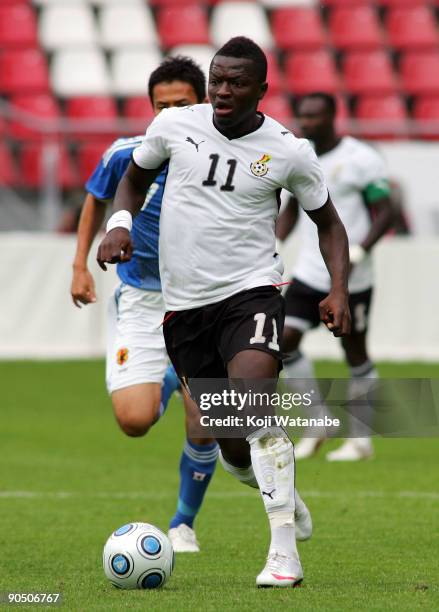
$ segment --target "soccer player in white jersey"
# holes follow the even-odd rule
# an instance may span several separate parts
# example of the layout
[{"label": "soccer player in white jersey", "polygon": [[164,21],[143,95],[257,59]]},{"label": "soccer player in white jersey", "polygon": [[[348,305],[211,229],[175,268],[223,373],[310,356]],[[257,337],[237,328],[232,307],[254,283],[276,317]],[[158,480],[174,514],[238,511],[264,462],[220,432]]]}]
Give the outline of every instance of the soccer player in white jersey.
[{"label": "soccer player in white jersey", "polygon": [[[266,92],[267,61],[264,53],[252,40],[239,36],[225,44],[214,57],[210,67],[208,91],[211,104],[164,111],[150,125],[141,146],[134,151],[132,161],[119,185],[114,204],[115,212],[108,222],[107,233],[98,250],[98,262],[102,267],[130,256],[132,249],[129,231],[132,217],[142,206],[142,195],[165,161],[170,160],[160,225],[160,269],[167,315],[163,326],[167,350],[179,376],[193,389],[198,378],[225,379],[277,379],[282,357],[279,345],[284,319],[284,301],[276,285],[281,283],[283,266],[275,247],[275,222],[278,212],[278,193],[282,187],[292,192],[317,225],[323,252],[334,282],[321,307],[322,318],[336,336],[348,334],[350,326],[347,285],[349,263],[346,233],[328,194],[324,178],[314,152],[306,139],[298,139],[275,120],[256,111],[258,104]],[[259,586],[293,586],[302,580],[303,573],[295,542],[295,524],[302,522],[295,512],[296,507],[306,510],[294,491],[295,470],[293,445],[282,428],[255,428],[245,437],[219,439],[224,467],[241,481],[259,488],[271,527],[271,541],[267,562],[256,581]]]},{"label": "soccer player in white jersey", "polygon": [[[159,220],[167,172],[165,168],[155,181],[146,195],[140,214],[136,217],[132,232],[135,253],[129,262],[119,264],[117,270],[121,283],[110,300],[107,324],[107,387],[110,394],[116,418],[122,430],[129,436],[143,436],[159,418],[165,409],[171,394],[180,384],[173,367],[169,365],[161,325],[165,309],[161,291],[158,256]],[[130,161],[133,150],[141,143],[142,137],[118,139],[105,153],[86,184],[87,194],[81,214],[71,291],[75,305],[92,303],[96,300],[94,282],[86,263],[92,242],[104,220],[106,204],[114,198],[118,183]],[[188,434],[180,460],[180,483],[177,509],[171,520],[169,533],[175,552],[198,552],[199,548],[194,529],[194,521],[201,507],[203,498],[215,469],[218,447],[214,440]],[[201,68],[188,57],[172,57],[164,60],[150,75],[148,89],[153,109],[156,115],[165,108],[180,107],[205,101],[206,95],[206,80]],[[187,429],[193,429],[199,418],[197,407],[184,392]]]},{"label": "soccer player in white jersey", "polygon": [[[377,372],[367,353],[366,339],[373,284],[372,264],[370,256],[371,249],[390,227],[393,215],[386,168],[383,160],[374,148],[350,136],[338,137],[335,126],[336,103],[333,96],[323,93],[312,93],[299,100],[296,106],[296,116],[304,136],[312,141],[325,176],[332,199],[348,234],[351,269],[349,278],[350,308],[352,315],[351,334],[342,338],[342,344],[351,374],[349,393],[351,402],[350,435],[339,448],[327,454],[329,461],[352,461],[370,457],[372,453],[370,430],[373,409],[370,398],[377,376]],[[282,349],[289,355],[284,361],[284,371],[287,379],[297,379],[295,385],[304,385],[318,391],[311,362],[300,350],[300,342],[305,332],[319,324],[319,303],[325,296],[332,283],[319,249],[318,235],[314,225],[304,214],[300,221],[301,247],[293,272],[293,281],[286,293],[286,315]],[[325,430],[309,430],[295,448],[295,458],[305,458],[314,454],[326,439]],[[277,232],[279,238],[285,239],[295,225],[299,211],[297,199],[291,199],[278,219]],[[312,417],[319,418],[328,412],[322,399],[315,397]]]}]

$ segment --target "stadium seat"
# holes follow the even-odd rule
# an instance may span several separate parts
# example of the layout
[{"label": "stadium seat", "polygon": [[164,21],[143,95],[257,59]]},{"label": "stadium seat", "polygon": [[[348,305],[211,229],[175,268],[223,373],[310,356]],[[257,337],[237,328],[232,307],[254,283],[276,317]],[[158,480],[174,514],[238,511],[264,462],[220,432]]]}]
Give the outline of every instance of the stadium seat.
[{"label": "stadium seat", "polygon": [[82,144],[79,149],[78,154],[78,161],[79,179],[81,184],[84,185],[92,173],[106,150],[112,143],[112,139],[110,140],[105,140]]},{"label": "stadium seat", "polygon": [[126,119],[139,120],[139,126],[140,122],[144,122],[142,130],[142,127],[139,133],[146,130],[145,129],[146,124],[152,120],[154,116],[154,114],[151,102],[148,96],[144,95],[143,97],[134,97],[126,99],[123,108],[123,114]]},{"label": "stadium seat", "polygon": [[377,4],[383,7],[388,8],[402,8],[407,7],[424,6],[430,4],[429,0],[378,0]]},{"label": "stadium seat", "polygon": [[430,8],[423,6],[417,7],[392,9],[388,14],[386,18],[386,23],[388,34],[390,44],[398,50],[404,50],[417,49],[421,50],[426,49],[438,48],[439,44],[439,40],[438,31],[434,16]]},{"label": "stadium seat", "polygon": [[264,49],[268,49],[272,47],[273,42],[268,22],[262,6],[249,2],[223,2],[216,5],[213,9],[211,17],[211,39],[216,47],[219,47],[226,43],[229,39],[235,36],[245,35],[253,40]]},{"label": "stadium seat", "polygon": [[267,80],[269,88],[268,89],[268,95],[276,94],[285,91],[284,77],[281,72],[275,53],[271,51],[266,51],[267,63]]},{"label": "stadium seat", "polygon": [[370,6],[370,0],[322,0],[320,4],[324,7],[343,7],[364,6]]},{"label": "stadium seat", "polygon": [[46,59],[42,52],[36,49],[25,49],[23,50],[8,50],[0,53],[0,93],[6,94],[48,92],[49,88],[49,77]]},{"label": "stadium seat", "polygon": [[403,85],[407,93],[412,95],[433,94],[439,94],[439,80],[437,76],[439,73],[439,52],[409,52],[402,56],[400,63],[400,72]]},{"label": "stadium seat", "polygon": [[272,117],[289,128],[293,118],[291,106],[287,97],[281,94],[277,94],[275,95],[266,95],[261,102],[258,107],[260,111]]},{"label": "stadium seat", "polygon": [[413,117],[417,120],[416,135],[424,139],[438,139],[439,135],[439,96],[433,97],[427,96],[429,97],[420,97],[415,100],[413,111]]},{"label": "stadium seat", "polygon": [[200,0],[196,2],[193,0],[149,0],[149,5],[155,7],[159,8],[166,7],[176,7],[189,6],[195,3],[201,6],[208,6],[216,3],[216,0]]},{"label": "stadium seat", "polygon": [[291,8],[295,7],[299,8],[312,7],[317,7],[318,5],[317,0],[259,0],[259,4],[263,6],[268,10],[278,9],[283,8]]},{"label": "stadium seat", "polygon": [[75,47],[82,49],[96,45],[98,40],[94,16],[91,8],[86,4],[76,4],[74,5],[63,4],[55,5],[48,5],[43,9],[39,19],[39,36],[42,46],[46,49],[51,51],[58,49]]},{"label": "stadium seat", "polygon": [[[51,80],[53,89],[56,94],[61,97],[71,97],[84,95],[107,95],[111,90],[109,75],[104,55],[99,49],[77,50],[66,49],[57,52],[52,60],[51,71]],[[86,65],[87,70],[83,70]]]},{"label": "stadium seat", "polygon": [[114,53],[111,60],[111,71],[113,83],[113,91],[116,95],[124,97],[131,96],[141,96],[147,94],[147,87],[149,76],[161,61],[161,56],[157,49],[143,50],[144,51],[128,50],[121,50]]},{"label": "stadium seat", "polygon": [[286,65],[286,79],[289,92],[296,95],[302,95],[316,90],[321,91],[334,92],[338,90],[340,84],[333,58],[327,51],[316,51],[315,52],[293,53],[287,58]]},{"label": "stadium seat", "polygon": [[131,47],[150,47],[158,44],[158,40],[154,21],[150,10],[143,4],[130,4],[124,6],[122,2],[119,5],[115,4],[110,4],[102,8],[100,12],[100,20],[101,44],[108,49],[125,49]]},{"label": "stadium seat", "polygon": [[304,51],[317,49],[323,47],[326,43],[326,38],[319,11],[315,8],[285,8],[274,11],[272,15],[272,29],[274,38],[277,46],[284,50],[299,50]]},{"label": "stadium seat", "polygon": [[16,166],[10,150],[4,142],[0,141],[0,187],[10,187],[14,186],[18,184],[18,179]]},{"label": "stadium seat", "polygon": [[173,56],[180,55],[191,57],[201,68],[205,74],[207,78],[211,61],[215,53],[215,48],[208,45],[181,45],[171,48],[168,54]]},{"label": "stadium seat", "polygon": [[[30,127],[18,118],[12,119],[10,125],[10,133],[14,138],[21,139],[37,139],[43,137],[48,130],[53,134],[57,132],[56,127],[53,123],[60,119],[61,115],[60,109],[58,103],[52,95],[48,94],[25,95],[21,94],[15,96],[10,99],[10,104],[17,110],[32,116],[34,127]],[[52,120],[52,125],[48,124]],[[43,124],[46,120],[46,125]]]},{"label": "stadium seat", "polygon": [[384,42],[376,13],[372,6],[358,6],[356,7],[348,7],[336,8],[331,11],[329,18],[329,27],[333,44],[336,48],[341,50],[360,49],[373,49],[380,48]]},{"label": "stadium seat", "polygon": [[175,46],[185,44],[209,44],[209,35],[207,15],[205,9],[198,5],[194,4],[193,5],[173,7],[166,7],[159,10],[157,17],[157,27],[161,42],[162,47],[168,49]]},{"label": "stadium seat", "polygon": [[350,93],[355,95],[366,94],[383,94],[394,93],[396,88],[396,82],[391,63],[388,54],[382,51],[365,52],[357,51],[346,55],[343,62],[343,70],[346,88]]},{"label": "stadium seat", "polygon": [[34,10],[28,5],[20,3],[16,5],[8,4],[0,4],[0,48],[11,47],[35,47],[38,45],[36,16]]},{"label": "stadium seat", "polygon": [[407,113],[405,105],[401,97],[397,95],[389,95],[385,96],[365,96],[358,99],[355,115],[357,119],[371,122],[371,127],[366,127],[362,134],[364,137],[378,139],[383,138],[387,139],[397,136],[408,136]]},{"label": "stadium seat", "polygon": [[118,118],[118,113],[116,103],[114,99],[110,97],[90,97],[86,96],[82,97],[72,98],[67,101],[65,111],[68,118],[76,120],[90,120],[90,129],[85,131],[78,130],[74,132],[74,137],[80,139],[100,138],[107,137],[114,139],[118,135],[115,129],[115,125]]},{"label": "stadium seat", "polygon": [[[20,181],[23,186],[30,189],[38,189],[44,184],[45,176],[45,170],[44,166],[45,162],[45,143],[25,143],[21,148],[19,156]],[[78,178],[72,160],[68,151],[63,144],[58,144],[58,162],[56,170],[57,183],[61,188],[70,189],[78,186]]]}]

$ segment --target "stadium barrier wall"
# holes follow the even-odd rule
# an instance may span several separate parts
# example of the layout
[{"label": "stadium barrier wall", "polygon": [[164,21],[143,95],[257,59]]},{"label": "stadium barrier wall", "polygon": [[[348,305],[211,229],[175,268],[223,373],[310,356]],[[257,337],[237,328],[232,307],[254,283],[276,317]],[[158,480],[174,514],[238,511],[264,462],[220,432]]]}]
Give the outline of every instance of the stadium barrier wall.
[{"label": "stadium barrier wall", "polygon": [[[106,336],[105,325],[107,301],[117,283],[114,266],[105,274],[95,263],[96,246],[91,250],[90,267],[95,278],[98,302],[79,309],[73,305],[70,295],[71,268],[75,247],[75,237],[50,234],[16,233],[2,233],[0,244],[0,255],[2,263],[0,275],[2,291],[0,325],[0,355],[1,359],[30,358],[81,358],[103,356],[105,349]],[[439,361],[439,284],[437,280],[437,263],[439,259],[439,240],[407,237],[387,239],[377,247],[374,256],[376,275],[376,293],[371,316],[370,349],[374,359]],[[324,328],[309,332],[303,347],[313,358],[338,358],[341,354],[338,342]],[[298,241],[292,236],[280,251],[284,258],[286,271],[290,271]]]}]

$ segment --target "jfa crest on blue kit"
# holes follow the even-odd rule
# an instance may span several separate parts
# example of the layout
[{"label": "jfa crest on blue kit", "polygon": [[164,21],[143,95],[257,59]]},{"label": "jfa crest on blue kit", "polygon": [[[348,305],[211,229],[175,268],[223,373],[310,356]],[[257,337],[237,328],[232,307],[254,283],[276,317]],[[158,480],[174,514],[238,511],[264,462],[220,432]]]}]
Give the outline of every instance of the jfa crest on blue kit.
[{"label": "jfa crest on blue kit", "polygon": [[[134,250],[131,261],[117,265],[117,272],[122,282],[137,288],[150,291],[161,291],[158,258],[159,222],[163,193],[168,169],[164,169],[157,177],[147,193],[145,201],[140,212],[134,219],[131,234],[133,240]],[[86,184],[86,190],[100,200],[110,200],[114,198],[118,184],[122,177],[131,159],[132,151],[142,143],[143,136],[129,138],[123,138],[116,140],[104,154],[98,165]]]}]

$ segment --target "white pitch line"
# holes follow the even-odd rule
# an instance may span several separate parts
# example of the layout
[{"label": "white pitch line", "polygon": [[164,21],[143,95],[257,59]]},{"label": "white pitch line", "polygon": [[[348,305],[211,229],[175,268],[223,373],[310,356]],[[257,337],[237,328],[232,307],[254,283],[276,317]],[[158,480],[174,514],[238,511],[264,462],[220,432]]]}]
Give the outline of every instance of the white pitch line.
[{"label": "white pitch line", "polygon": [[[160,500],[175,498],[175,493],[165,492],[157,494],[131,491],[127,492],[98,492],[76,491],[26,491],[22,490],[12,491],[0,491],[0,499],[64,499],[79,498],[112,499],[137,499]],[[439,500],[439,492],[435,491],[377,491],[369,490],[349,492],[335,491],[301,490],[301,495],[305,498],[325,498],[329,499],[340,498],[375,498],[422,499]],[[208,493],[208,498],[217,499],[230,499],[251,497],[256,495],[256,491],[212,491]]]}]

